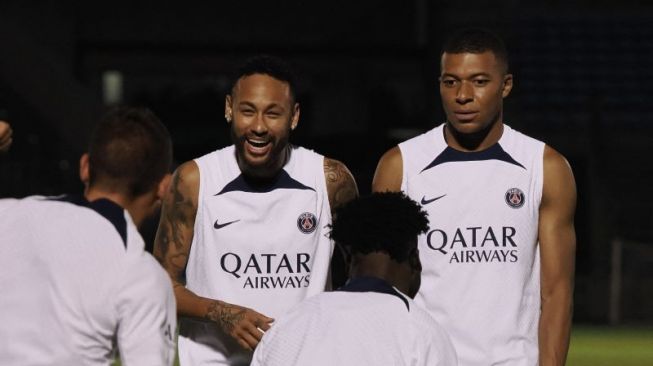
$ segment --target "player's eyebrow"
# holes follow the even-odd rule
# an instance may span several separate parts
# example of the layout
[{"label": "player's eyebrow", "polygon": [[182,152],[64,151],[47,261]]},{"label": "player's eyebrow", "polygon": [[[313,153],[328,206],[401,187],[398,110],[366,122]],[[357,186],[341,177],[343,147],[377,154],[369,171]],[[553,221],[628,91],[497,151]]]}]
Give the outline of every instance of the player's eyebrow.
[{"label": "player's eyebrow", "polygon": [[267,110],[275,108],[279,108],[280,109],[285,110],[284,106],[282,104],[274,103],[274,102],[268,105],[267,105],[265,109]]},{"label": "player's eyebrow", "polygon": [[[286,110],[282,104],[274,102],[270,103],[270,104],[263,106],[262,110],[267,111],[276,108],[280,109],[282,112]],[[243,107],[249,107],[253,109],[259,109],[254,103],[247,101],[242,101],[238,103],[238,106]]]},{"label": "player's eyebrow", "polygon": [[488,73],[484,72],[480,72],[471,75],[470,78],[475,78],[481,76],[490,78],[492,76]]},{"label": "player's eyebrow", "polygon": [[471,79],[481,76],[490,78],[492,76],[488,73],[484,72],[479,72],[471,74],[465,77],[458,75],[450,73],[443,73],[441,77],[443,78],[446,77],[450,77],[458,79],[462,79],[466,78]]}]

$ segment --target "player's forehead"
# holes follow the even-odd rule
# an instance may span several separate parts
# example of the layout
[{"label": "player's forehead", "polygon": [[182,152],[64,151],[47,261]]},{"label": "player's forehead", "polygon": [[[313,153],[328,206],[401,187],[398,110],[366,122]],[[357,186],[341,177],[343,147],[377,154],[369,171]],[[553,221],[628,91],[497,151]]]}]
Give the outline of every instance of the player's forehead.
[{"label": "player's forehead", "polygon": [[277,104],[286,106],[290,104],[292,100],[290,85],[286,82],[277,79],[266,74],[254,74],[241,77],[235,84],[232,91],[234,99],[236,103],[251,103],[256,105],[263,104]]},{"label": "player's forehead", "polygon": [[441,57],[440,64],[441,72],[441,76],[449,75],[463,77],[480,74],[487,74],[491,75],[498,74],[503,74],[505,67],[500,59],[491,50],[475,53],[470,52],[452,53],[444,52]]}]

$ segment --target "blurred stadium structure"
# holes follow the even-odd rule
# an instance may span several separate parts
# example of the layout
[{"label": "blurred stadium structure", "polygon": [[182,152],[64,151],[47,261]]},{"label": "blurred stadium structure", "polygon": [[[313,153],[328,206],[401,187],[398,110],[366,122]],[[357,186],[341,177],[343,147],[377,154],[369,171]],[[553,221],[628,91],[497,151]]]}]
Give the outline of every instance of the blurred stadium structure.
[{"label": "blurred stadium structure", "polygon": [[644,258],[624,240],[620,297],[617,302],[611,280],[612,238],[620,237],[639,242],[648,254],[653,246],[653,165],[648,161],[653,143],[653,114],[649,111],[653,92],[653,4],[637,1],[551,1],[542,6],[519,0],[466,2],[460,4],[422,0],[407,2],[342,1],[314,2],[289,1],[213,2],[197,4],[133,1],[91,2],[50,2],[7,0],[0,3],[0,108],[6,110],[15,130],[15,142],[10,155],[0,158],[0,197],[80,191],[76,165],[85,140],[105,103],[138,103],[152,108],[171,129],[178,163],[230,143],[223,117],[223,98],[229,87],[229,76],[244,58],[260,52],[278,54],[292,63],[300,77],[301,122],[293,140],[345,162],[353,170],[362,193],[369,192],[372,175],[381,153],[399,141],[422,132],[443,120],[437,88],[439,48],[447,32],[460,26],[479,25],[494,28],[507,40],[516,84],[506,106],[506,123],[548,143],[568,158],[575,172],[579,194],[576,222],[578,241],[575,321],[587,323],[609,323],[617,303],[619,322],[653,323],[653,285],[650,262],[636,262]]},{"label": "blurred stadium structure", "polygon": [[653,298],[651,294],[653,279],[653,245],[649,243],[644,243],[628,241],[618,238],[612,241],[610,285],[609,325],[613,325],[645,323],[649,316],[650,309],[653,308]]}]

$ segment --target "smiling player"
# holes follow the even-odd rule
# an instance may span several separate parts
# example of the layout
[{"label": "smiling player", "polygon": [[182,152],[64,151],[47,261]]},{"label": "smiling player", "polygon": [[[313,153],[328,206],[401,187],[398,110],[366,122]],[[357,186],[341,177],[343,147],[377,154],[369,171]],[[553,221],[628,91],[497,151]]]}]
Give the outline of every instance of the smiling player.
[{"label": "smiling player", "polygon": [[300,109],[295,99],[295,87],[292,75],[284,63],[276,58],[260,56],[247,61],[225,100],[225,118],[231,126],[232,145],[181,165],[174,174],[170,192],[163,206],[162,216],[155,243],[155,254],[173,279],[180,318],[179,355],[181,365],[212,364],[226,364],[237,359],[247,359],[273,320],[306,297],[323,291],[327,285],[329,266],[333,245],[326,235],[325,228],[331,221],[331,211],[358,195],[353,176],[342,163],[289,143],[290,133],[298,126]]}]

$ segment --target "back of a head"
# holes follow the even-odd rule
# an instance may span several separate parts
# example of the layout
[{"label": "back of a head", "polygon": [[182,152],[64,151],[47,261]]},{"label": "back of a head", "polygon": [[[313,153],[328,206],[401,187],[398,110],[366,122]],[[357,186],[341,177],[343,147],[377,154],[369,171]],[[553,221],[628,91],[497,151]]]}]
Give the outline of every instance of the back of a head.
[{"label": "back of a head", "polygon": [[489,30],[481,28],[464,28],[452,34],[446,39],[440,55],[442,56],[445,53],[453,54],[468,53],[478,54],[486,52],[492,52],[498,60],[504,64],[506,73],[509,68],[508,53],[505,44],[499,36]]},{"label": "back of a head", "polygon": [[351,255],[379,252],[387,253],[394,261],[403,262],[407,261],[411,252],[415,249],[417,236],[428,231],[429,226],[427,214],[419,204],[400,192],[386,192],[384,193],[376,193],[356,199],[337,209],[333,219],[331,237],[334,241],[345,248]]},{"label": "back of a head", "polygon": [[289,65],[284,61],[278,57],[267,55],[258,55],[246,60],[243,65],[239,68],[236,75],[233,80],[232,87],[232,94],[238,80],[245,77],[257,74],[267,75],[273,78],[288,84],[293,103],[296,99],[296,78]]},{"label": "back of a head", "polygon": [[116,107],[106,113],[95,128],[89,146],[89,183],[91,187],[95,187],[123,194],[130,198],[134,198],[155,189],[160,181],[169,171],[172,161],[172,144],[169,133],[166,128],[161,122],[148,108]]}]

